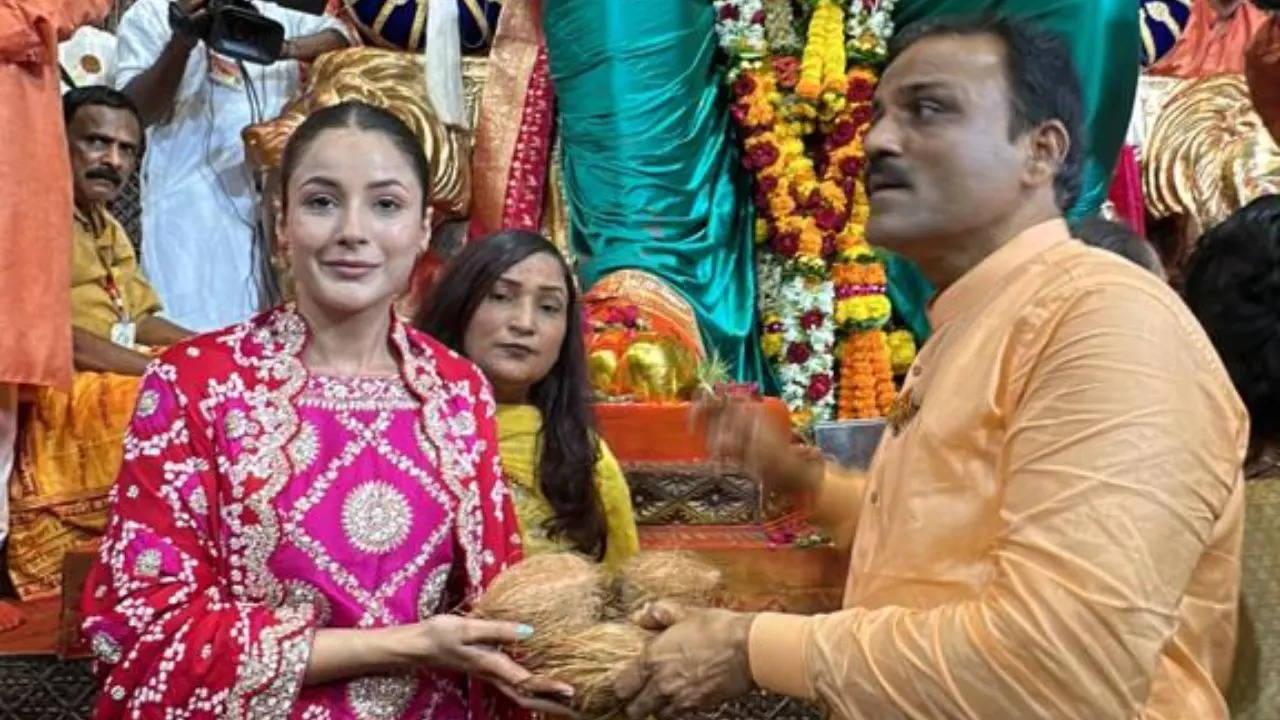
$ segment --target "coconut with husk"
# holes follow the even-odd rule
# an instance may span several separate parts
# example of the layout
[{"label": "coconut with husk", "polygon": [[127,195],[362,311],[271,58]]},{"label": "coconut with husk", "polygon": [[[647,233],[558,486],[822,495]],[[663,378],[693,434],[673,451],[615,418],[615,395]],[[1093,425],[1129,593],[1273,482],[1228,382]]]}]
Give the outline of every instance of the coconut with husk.
[{"label": "coconut with husk", "polygon": [[527,624],[535,629],[534,636],[520,646],[520,658],[527,663],[541,657],[546,642],[584,629],[600,621],[606,602],[607,580],[601,566],[579,555],[568,553],[549,553],[531,556],[501,572],[474,604],[472,611],[474,617]]},{"label": "coconut with husk", "polygon": [[657,600],[670,600],[692,606],[709,606],[717,603],[722,589],[723,574],[719,568],[689,552],[679,551],[655,551],[638,554],[623,565],[617,577],[616,611],[626,616],[642,608],[646,603]]},{"label": "coconut with husk", "polygon": [[610,716],[621,709],[622,703],[615,694],[615,683],[626,666],[641,657],[649,640],[653,634],[629,623],[606,622],[596,624],[581,630],[548,639],[544,646],[540,662],[528,668],[539,675],[569,684],[576,690],[571,702],[572,707],[590,720]]}]

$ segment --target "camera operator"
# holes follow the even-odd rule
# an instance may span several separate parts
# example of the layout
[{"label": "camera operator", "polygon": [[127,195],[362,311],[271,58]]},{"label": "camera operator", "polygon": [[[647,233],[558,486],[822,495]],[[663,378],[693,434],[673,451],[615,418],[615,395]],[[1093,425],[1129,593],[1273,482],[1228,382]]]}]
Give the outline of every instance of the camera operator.
[{"label": "camera operator", "polygon": [[246,166],[240,131],[249,124],[276,116],[302,81],[300,62],[308,62],[320,54],[352,44],[351,32],[335,18],[309,15],[268,2],[237,2],[283,27],[285,40],[275,61],[268,64],[246,63],[218,52],[184,26],[171,20],[174,16],[190,18],[196,26],[216,6],[230,5],[226,0],[175,0],[137,0],[122,17],[118,28],[117,85],[137,106],[148,129],[143,169],[142,267],[163,301],[170,320],[201,332],[242,321],[259,309],[258,263],[254,243],[255,193],[252,177]]}]

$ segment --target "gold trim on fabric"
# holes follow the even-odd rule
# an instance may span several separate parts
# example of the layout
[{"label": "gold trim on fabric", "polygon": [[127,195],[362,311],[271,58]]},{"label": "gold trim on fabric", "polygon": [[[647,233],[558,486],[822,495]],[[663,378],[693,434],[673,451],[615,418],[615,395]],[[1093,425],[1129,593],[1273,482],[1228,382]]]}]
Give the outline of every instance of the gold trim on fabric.
[{"label": "gold trim on fabric", "polygon": [[476,129],[472,168],[472,222],[479,225],[484,232],[491,232],[501,228],[507,188],[531,75],[543,39],[540,20],[541,0],[506,2],[500,16],[489,58],[488,77],[481,95],[479,119]]}]

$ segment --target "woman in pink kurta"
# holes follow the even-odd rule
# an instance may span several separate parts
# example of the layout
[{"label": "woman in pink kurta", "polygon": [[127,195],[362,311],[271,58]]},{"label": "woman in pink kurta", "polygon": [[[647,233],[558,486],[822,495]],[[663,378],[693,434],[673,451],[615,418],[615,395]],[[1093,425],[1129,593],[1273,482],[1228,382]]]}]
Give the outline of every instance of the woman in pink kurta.
[{"label": "woman in pink kurta", "polygon": [[285,206],[280,232],[297,262],[298,303],[173,347],[150,366],[126,441],[124,466],[112,492],[112,516],[97,565],[85,589],[85,628],[105,679],[95,718],[239,718],[487,720],[521,715],[522,707],[547,709],[515,689],[564,690],[531,676],[491,646],[518,641],[533,629],[452,616],[520,553],[516,521],[498,468],[493,399],[487,382],[471,364],[395,318],[390,308],[427,237],[421,150],[408,129],[384,112],[354,102],[317,112],[296,131],[284,160]]}]

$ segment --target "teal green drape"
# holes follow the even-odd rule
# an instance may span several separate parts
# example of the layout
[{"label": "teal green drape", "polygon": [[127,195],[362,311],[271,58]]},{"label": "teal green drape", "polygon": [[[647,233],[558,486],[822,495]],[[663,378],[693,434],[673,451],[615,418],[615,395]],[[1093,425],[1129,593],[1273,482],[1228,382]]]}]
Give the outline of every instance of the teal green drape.
[{"label": "teal green drape", "polygon": [[571,243],[582,261],[579,272],[585,287],[614,270],[641,269],[664,279],[694,306],[708,349],[717,351],[740,381],[766,381],[768,374],[760,351],[756,323],[752,209],[748,174],[740,170],[737,142],[729,133],[728,96],[718,59],[710,0],[544,0],[544,28],[561,129],[565,189],[571,209]]},{"label": "teal green drape", "polygon": [[1074,219],[1095,213],[1106,198],[1114,166],[1130,120],[1139,72],[1140,42],[1138,6],[1133,0],[898,0],[894,10],[894,23],[899,30],[914,21],[942,16],[999,13],[1026,19],[1062,36],[1071,46],[1083,93],[1085,161],[1081,194],[1068,216]]}]

